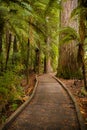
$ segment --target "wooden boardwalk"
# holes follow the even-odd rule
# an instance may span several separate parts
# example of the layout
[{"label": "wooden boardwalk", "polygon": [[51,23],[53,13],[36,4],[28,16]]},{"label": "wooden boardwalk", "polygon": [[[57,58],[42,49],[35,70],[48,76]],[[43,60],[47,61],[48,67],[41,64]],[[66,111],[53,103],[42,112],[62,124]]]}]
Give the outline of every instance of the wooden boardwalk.
[{"label": "wooden boardwalk", "polygon": [[59,83],[54,79],[51,76],[47,75],[41,75],[43,76],[39,76],[39,83],[37,88],[36,93],[34,97],[30,103],[20,114],[11,125],[8,129],[9,130],[80,130],[79,123],[78,121],[76,112],[75,107],[72,101],[69,96]]}]

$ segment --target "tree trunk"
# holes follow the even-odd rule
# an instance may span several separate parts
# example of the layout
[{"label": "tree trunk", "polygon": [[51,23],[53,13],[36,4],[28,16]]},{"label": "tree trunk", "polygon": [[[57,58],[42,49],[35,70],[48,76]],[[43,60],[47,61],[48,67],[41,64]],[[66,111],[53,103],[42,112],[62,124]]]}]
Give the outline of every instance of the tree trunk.
[{"label": "tree trunk", "polygon": [[[38,55],[38,74],[40,74],[40,70],[41,60],[40,54],[40,50],[39,50]],[[38,48],[40,49],[40,47]]]},{"label": "tree trunk", "polygon": [[34,70],[34,64],[33,57],[34,57],[33,53],[33,49],[31,43],[30,45],[30,58],[31,70]]},{"label": "tree trunk", "polygon": [[2,42],[3,35],[4,29],[4,25],[5,23],[4,18],[2,14],[2,10],[0,13],[0,71],[3,72],[3,67],[4,69],[3,64],[3,55]]},{"label": "tree trunk", "polygon": [[[78,47],[76,47],[76,43],[77,42],[73,41],[68,44],[67,43],[60,45],[59,50],[59,54],[58,69],[57,76],[63,77],[66,78],[74,78],[76,77],[75,73],[78,73],[80,68],[77,61]],[[65,3],[63,0],[62,4],[61,2],[63,10],[61,12],[61,27],[71,26],[72,27],[76,29],[77,31],[78,29],[78,25],[76,20],[74,21],[75,20],[70,21],[70,16],[73,9],[76,8],[77,4],[77,0],[67,0]],[[60,38],[61,41],[62,37],[62,35]]]},{"label": "tree trunk", "polygon": [[13,49],[13,53],[19,52],[18,51],[17,46],[17,42],[16,35],[14,37]]},{"label": "tree trunk", "polygon": [[36,47],[35,54],[36,52],[35,64],[35,73],[36,71],[39,75],[40,69],[40,50],[37,48]]},{"label": "tree trunk", "polygon": [[29,56],[30,46],[30,42],[28,38],[27,50],[27,55],[26,68],[26,73],[27,81],[27,85],[29,82]]},{"label": "tree trunk", "polygon": [[45,58],[46,62],[46,71],[44,72],[48,73],[52,72],[51,60],[50,53],[50,36],[47,36],[46,43],[47,50],[46,51],[46,60]]},{"label": "tree trunk", "polygon": [[10,50],[11,42],[11,38],[12,36],[10,32],[9,37],[8,41],[9,40],[8,42],[7,40],[7,51],[6,60],[5,71],[7,69],[7,65],[8,63]]},{"label": "tree trunk", "polygon": [[0,69],[1,73],[3,71],[3,67],[2,54],[2,32],[0,32]]},{"label": "tree trunk", "polygon": [[[79,57],[81,57],[82,69],[83,76],[84,82],[84,86],[87,92],[87,88],[86,75],[86,69],[84,57],[84,52],[85,54],[84,48],[84,44],[86,33],[85,29],[86,29],[85,25],[85,21],[86,19],[82,12],[80,13],[79,26],[79,32],[81,41],[79,42],[81,42],[79,46],[80,48],[80,52],[78,53],[80,53]],[[82,6],[82,1],[80,0],[81,3],[80,3]]]},{"label": "tree trunk", "polygon": [[13,53],[12,64],[16,63],[17,59],[16,53],[18,52],[17,43],[17,39],[15,34],[14,38],[13,47]]},{"label": "tree trunk", "polygon": [[44,58],[44,73],[46,73],[46,55]]}]

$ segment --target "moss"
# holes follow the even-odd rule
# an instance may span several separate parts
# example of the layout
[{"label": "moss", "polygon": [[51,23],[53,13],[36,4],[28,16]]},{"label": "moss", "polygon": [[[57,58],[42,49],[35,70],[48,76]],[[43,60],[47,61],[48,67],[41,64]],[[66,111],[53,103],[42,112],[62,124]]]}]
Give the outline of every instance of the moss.
[{"label": "moss", "polygon": [[87,98],[87,92],[85,88],[83,86],[81,90],[81,95],[86,96]]}]

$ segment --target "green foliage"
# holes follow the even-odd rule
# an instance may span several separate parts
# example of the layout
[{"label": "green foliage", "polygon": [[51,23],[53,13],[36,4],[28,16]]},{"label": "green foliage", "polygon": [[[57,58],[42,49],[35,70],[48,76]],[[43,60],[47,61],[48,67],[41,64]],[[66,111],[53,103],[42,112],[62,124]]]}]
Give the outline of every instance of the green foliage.
[{"label": "green foliage", "polygon": [[81,95],[82,95],[87,97],[87,92],[85,88],[86,87],[82,87],[81,91]]},{"label": "green foliage", "polygon": [[18,104],[17,103],[13,103],[11,106],[12,111],[14,111],[18,108]]},{"label": "green foliage", "polygon": [[[79,66],[82,66],[80,65],[85,63],[84,60],[83,61],[81,60],[84,59],[85,49],[84,50],[85,46],[84,45],[85,37],[86,33],[85,35],[85,29],[86,27],[84,23],[86,23],[86,19],[87,15],[86,17],[87,8],[83,6],[82,5],[81,3],[78,7],[77,5],[77,8],[73,9],[72,13],[71,14],[71,18],[76,18],[76,20],[78,19],[77,23],[78,22],[79,31],[75,30],[74,28],[68,27],[64,27],[64,28],[59,30],[59,32],[62,38],[60,42],[60,44],[69,43],[71,42],[69,41],[75,40],[77,44],[76,46],[78,46],[78,56],[77,58]],[[63,74],[65,78],[70,76],[71,78],[71,74],[73,77],[73,75],[78,75],[78,79],[79,78],[79,74],[82,75],[80,74],[81,72],[80,70],[80,73],[78,72],[75,73],[74,71],[74,74],[71,72],[67,71],[69,70],[65,68],[67,67],[61,69],[61,70],[63,69],[62,76]],[[82,72],[85,72],[85,70],[82,70]],[[59,71],[59,72],[61,76],[61,71]],[[84,37],[84,42],[83,40]],[[69,74],[67,73],[69,72]],[[85,77],[84,75],[83,77]]]},{"label": "green foliage", "polygon": [[2,101],[6,103],[8,102],[12,102],[16,100],[21,100],[23,95],[23,91],[20,85],[20,81],[21,79],[15,72],[11,71],[7,71],[6,73],[3,73],[3,76],[0,76],[0,96]]},{"label": "green foliage", "polygon": [[47,3],[46,12],[45,10],[46,15],[49,15],[53,8],[54,9],[61,9],[61,5],[60,4],[61,0],[56,0],[52,1],[54,0],[49,0],[48,5]]},{"label": "green foliage", "polygon": [[[3,64],[3,68],[4,72],[3,73],[0,67],[0,75],[1,73],[0,80],[0,95],[1,103],[7,104],[8,102],[12,102],[12,109],[15,110],[18,104],[14,101],[21,100],[22,100],[23,92],[22,87],[21,89],[20,83],[21,77],[20,79],[19,75],[22,71],[26,71],[26,67],[27,59],[26,61],[27,53],[27,40],[29,37],[30,41],[30,47],[29,54],[30,52],[29,61],[29,69],[34,69],[35,59],[35,50],[36,48],[40,49],[41,57],[41,71],[43,71],[42,66],[44,69],[43,65],[44,59],[44,55],[46,54],[46,50],[47,46],[45,41],[48,35],[50,35],[51,39],[49,51],[51,55],[50,54],[52,61],[52,65],[54,69],[56,68],[57,54],[57,34],[55,30],[57,29],[58,19],[58,12],[57,8],[59,8],[59,4],[57,0],[53,1],[45,0],[46,1],[38,0],[40,1],[32,0],[0,0],[0,34],[2,34],[2,52],[3,56],[0,57],[0,62],[1,60]],[[6,59],[8,48],[9,40],[9,36],[6,40],[6,32],[10,32],[12,36],[11,43],[11,48],[10,46],[8,61],[7,66],[7,70],[5,70]],[[18,49],[16,53],[15,54],[13,48],[14,36],[16,36],[17,48]],[[50,10],[48,11],[49,17],[49,22],[46,26],[46,16],[45,14],[46,10]],[[52,10],[49,6],[50,4],[52,8],[53,6]],[[47,29],[48,27],[48,31],[47,33]]]},{"label": "green foliage", "polygon": [[5,122],[7,117],[4,115],[3,114],[1,118],[2,122],[3,124]]},{"label": "green foliage", "polygon": [[80,40],[80,39],[79,35],[75,29],[71,27],[63,27],[65,28],[61,28],[59,31],[62,36],[63,34],[63,37],[61,41],[60,40],[60,44],[68,43],[68,42],[72,40],[76,40],[78,43]]},{"label": "green foliage", "polygon": [[51,50],[52,48],[51,53],[51,58],[52,64],[51,62],[53,70],[56,71],[58,58],[58,45],[52,44],[52,46]]},{"label": "green foliage", "polygon": [[58,71],[58,75],[56,76],[61,77],[65,79],[74,79],[72,78],[79,79],[83,79],[83,77],[81,71],[82,70],[78,70],[77,72],[77,70],[72,72],[71,70],[67,69],[67,67],[62,67],[64,68],[60,68]]},{"label": "green foliage", "polygon": [[77,15],[79,19],[80,15],[81,14],[85,16],[87,16],[86,11],[87,13],[87,8],[81,5],[80,6],[76,6],[78,7],[74,9],[73,10],[71,14],[71,18],[76,18]]}]

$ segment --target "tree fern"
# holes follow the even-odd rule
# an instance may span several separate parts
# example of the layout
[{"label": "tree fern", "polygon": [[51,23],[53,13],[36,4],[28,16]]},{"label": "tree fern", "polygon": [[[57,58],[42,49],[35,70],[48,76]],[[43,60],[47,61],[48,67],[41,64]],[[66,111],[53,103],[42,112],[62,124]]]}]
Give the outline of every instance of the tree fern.
[{"label": "tree fern", "polygon": [[78,6],[72,11],[71,16],[71,18],[73,18],[77,16],[77,14],[79,19],[81,12],[84,17],[87,17],[87,8],[82,6]]},{"label": "tree fern", "polygon": [[64,41],[76,40],[78,43],[80,40],[80,38],[78,33],[74,28],[70,27],[63,27],[65,28],[61,28],[59,31],[62,36],[63,37],[64,37],[62,41],[61,39],[61,43],[66,43]]},{"label": "tree fern", "polygon": [[61,2],[60,0],[53,0],[55,1],[50,0],[49,1],[46,7],[45,15],[51,14],[49,13],[53,10],[51,9],[61,9],[60,1]]}]

